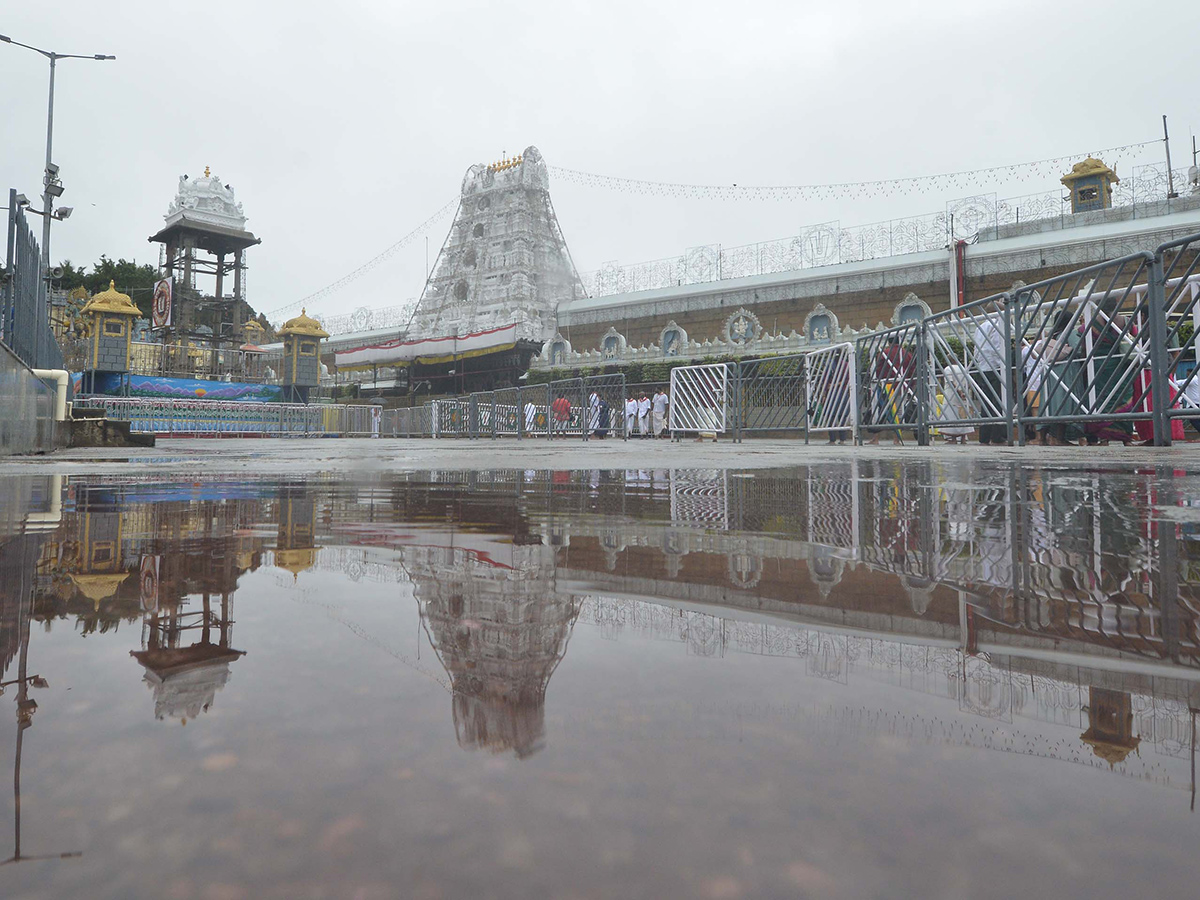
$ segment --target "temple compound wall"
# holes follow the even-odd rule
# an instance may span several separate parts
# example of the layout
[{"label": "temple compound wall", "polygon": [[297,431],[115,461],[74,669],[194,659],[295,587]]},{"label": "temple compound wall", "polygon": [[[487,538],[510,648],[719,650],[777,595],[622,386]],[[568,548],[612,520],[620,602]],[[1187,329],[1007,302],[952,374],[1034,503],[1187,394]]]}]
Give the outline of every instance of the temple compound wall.
[{"label": "temple compound wall", "polygon": [[[802,351],[814,345],[847,340],[864,331],[888,327],[951,307],[954,248],[814,268],[568,301],[557,306],[557,331],[534,362],[534,368],[566,368],[727,355],[752,355]],[[1128,208],[1108,209],[981,230],[975,243],[964,245],[962,296],[964,303],[1010,289],[1015,283],[1032,284],[1103,261],[1152,249],[1170,240],[1200,232],[1200,195],[1140,206],[1135,220]]]}]

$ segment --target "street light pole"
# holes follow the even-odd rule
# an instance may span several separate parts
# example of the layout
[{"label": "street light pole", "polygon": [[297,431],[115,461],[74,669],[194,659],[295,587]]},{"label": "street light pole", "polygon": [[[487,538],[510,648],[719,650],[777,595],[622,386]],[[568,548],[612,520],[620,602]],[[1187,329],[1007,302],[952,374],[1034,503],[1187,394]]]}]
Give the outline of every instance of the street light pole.
[{"label": "street light pole", "polygon": [[[54,93],[54,88],[57,54],[49,53],[50,69],[46,153],[45,157],[43,206],[42,261],[43,274],[48,280],[50,271],[50,234],[53,197],[48,193],[51,179]],[[49,302],[49,283],[47,289],[47,302]]]},{"label": "street light pole", "polygon": [[50,69],[47,132],[44,176],[42,254],[43,277],[49,278],[50,266],[50,234],[53,198],[62,194],[62,188],[52,161],[53,120],[56,65],[58,59],[73,59],[116,60],[114,55],[95,54],[91,55],[61,54],[18,42],[5,35],[0,35],[0,41],[34,51],[50,60]]}]

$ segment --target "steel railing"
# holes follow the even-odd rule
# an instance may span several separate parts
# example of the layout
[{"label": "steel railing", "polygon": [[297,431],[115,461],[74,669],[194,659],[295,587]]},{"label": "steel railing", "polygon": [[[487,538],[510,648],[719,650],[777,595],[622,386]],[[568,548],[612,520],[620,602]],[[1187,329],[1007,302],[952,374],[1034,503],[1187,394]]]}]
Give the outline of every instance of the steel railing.
[{"label": "steel railing", "polygon": [[[665,423],[672,434],[727,434],[740,441],[746,433],[827,433],[831,438],[910,432],[923,445],[936,433],[963,434],[977,429],[985,443],[1022,443],[1035,436],[1050,441],[1145,441],[1164,446],[1182,437],[1183,418],[1200,418],[1200,379],[1196,358],[1196,336],[1200,322],[1200,234],[978,300],[838,344],[817,346],[802,354],[673,368]],[[654,427],[635,414],[646,391],[615,372],[433,400],[418,408],[390,410],[361,406],[273,404],[102,398],[91,401],[136,424],[134,429],[168,433],[385,435],[389,437],[564,438],[628,437]]]}]

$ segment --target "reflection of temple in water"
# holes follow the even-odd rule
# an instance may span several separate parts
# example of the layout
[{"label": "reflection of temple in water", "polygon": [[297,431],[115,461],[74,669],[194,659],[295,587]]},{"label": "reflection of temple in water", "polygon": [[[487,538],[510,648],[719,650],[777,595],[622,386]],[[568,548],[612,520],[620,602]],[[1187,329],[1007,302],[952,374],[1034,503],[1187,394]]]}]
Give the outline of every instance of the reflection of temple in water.
[{"label": "reflection of temple in water", "polygon": [[[1190,525],[1166,524],[1156,508],[1191,502],[1166,492],[1148,473],[1129,473],[1115,490],[1089,472],[1023,470],[965,462],[860,460],[781,472],[733,473],[720,470],[516,471],[385,474],[346,485],[192,482],[147,484],[81,479],[34,498],[22,545],[5,545],[14,579],[25,578],[27,607],[35,621],[71,617],[85,633],[143,619],[143,637],[138,651],[160,716],[194,716],[212,702],[240,652],[232,644],[233,599],[240,576],[269,554],[289,587],[307,569],[336,570],[352,581],[413,582],[424,625],[453,686],[452,712],[459,744],[528,756],[543,743],[546,686],[579,619],[613,640],[630,631],[681,643],[688,653],[718,658],[734,652],[796,657],[804,675],[844,686],[869,680],[943,698],[946,710],[996,723],[987,747],[1019,752],[1012,733],[1042,754],[1177,784],[1173,766],[1193,752],[1192,710],[1200,706],[1197,584]],[[0,609],[0,650],[7,665],[19,644],[11,590]],[[906,730],[884,712],[871,723],[834,710],[840,728]],[[930,720],[915,734],[962,740],[952,726]],[[1059,745],[1043,744],[1038,729],[1062,729]]]},{"label": "reflection of temple in water", "polygon": [[485,748],[495,753],[511,750],[519,759],[532,755],[543,746],[545,695],[549,679],[564,655],[579,607],[577,599],[554,591],[552,553],[539,543],[497,543],[473,535],[451,536],[445,546],[427,546],[407,556],[416,594],[429,638],[452,681],[452,709],[457,740],[462,748]]},{"label": "reflection of temple in water", "polygon": [[171,482],[126,483],[84,478],[55,486],[59,499],[56,520],[42,528],[32,613],[48,626],[59,618],[74,618],[82,633],[116,630],[122,624],[142,620],[141,647],[130,653],[143,667],[144,679],[154,693],[156,718],[190,718],[207,709],[230,676],[230,664],[243,654],[231,646],[232,604],[241,574],[260,565],[263,539],[247,535],[244,526],[273,511],[267,495],[219,483]]},{"label": "reflection of temple in water", "polygon": [[145,670],[144,679],[154,692],[156,718],[194,718],[211,707],[217,693],[229,680],[231,664],[246,652],[232,648],[232,594],[222,594],[217,602],[206,592],[196,608],[188,608],[186,601],[174,601],[166,609],[148,612],[143,624],[142,650],[129,652]]}]

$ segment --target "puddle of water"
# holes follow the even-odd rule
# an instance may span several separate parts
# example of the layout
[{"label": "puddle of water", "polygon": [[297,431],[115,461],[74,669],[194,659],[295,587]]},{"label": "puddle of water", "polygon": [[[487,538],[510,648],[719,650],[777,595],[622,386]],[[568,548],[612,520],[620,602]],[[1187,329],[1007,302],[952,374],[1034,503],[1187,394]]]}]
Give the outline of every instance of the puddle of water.
[{"label": "puddle of water", "polygon": [[1126,897],[1146,883],[1186,897],[1195,882],[1194,711],[1200,704],[1199,490],[1175,468],[1042,469],[966,461],[858,461],[775,471],[674,470],[434,472],[288,479],[19,476],[0,480],[0,704],[0,765],[15,776],[0,831],[0,895],[18,897],[579,896]]}]

